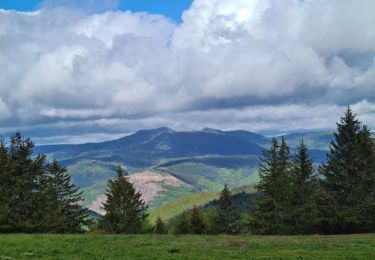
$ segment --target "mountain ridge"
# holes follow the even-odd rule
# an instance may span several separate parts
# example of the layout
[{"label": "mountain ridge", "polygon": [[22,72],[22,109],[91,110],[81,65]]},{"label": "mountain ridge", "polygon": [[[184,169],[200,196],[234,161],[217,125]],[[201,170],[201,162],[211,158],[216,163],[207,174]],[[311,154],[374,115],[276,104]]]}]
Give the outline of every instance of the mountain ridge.
[{"label": "mountain ridge", "polygon": [[[90,205],[104,193],[108,180],[116,175],[115,171],[117,166],[121,165],[131,175],[144,172],[157,172],[171,176],[191,186],[188,190],[182,186],[174,187],[165,183],[160,184],[162,188],[149,202],[152,207],[156,207],[176,198],[176,194],[185,195],[200,192],[217,192],[221,190],[223,185],[227,184],[232,188],[247,184],[255,184],[258,180],[257,168],[259,164],[259,158],[265,148],[271,144],[271,138],[255,133],[243,130],[224,131],[210,128],[194,131],[177,131],[164,127],[154,129],[137,131],[133,134],[109,141],[104,142],[68,145],[56,145],[36,146],[33,154],[46,154],[49,159],[55,159],[68,169],[74,183],[82,188],[87,200],[85,204]],[[300,139],[304,139],[311,149],[311,155],[316,163],[324,162],[326,155],[326,150],[317,148],[327,147],[331,138],[325,131],[324,132],[296,133],[290,136],[286,135],[286,140],[290,139],[292,153],[299,143]],[[147,187],[147,177],[144,182],[137,185]]]}]

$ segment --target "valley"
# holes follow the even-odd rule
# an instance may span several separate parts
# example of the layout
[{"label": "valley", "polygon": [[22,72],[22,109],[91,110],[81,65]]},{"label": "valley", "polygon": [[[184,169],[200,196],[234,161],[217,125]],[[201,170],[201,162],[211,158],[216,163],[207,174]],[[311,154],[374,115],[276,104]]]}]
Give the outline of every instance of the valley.
[{"label": "valley", "polygon": [[[59,145],[37,146],[34,151],[35,154],[44,153],[50,159],[59,160],[63,166],[67,167],[74,183],[82,189],[85,198],[84,206],[99,214],[103,214],[101,207],[105,197],[104,193],[107,187],[107,181],[115,176],[115,169],[119,164],[124,168],[137,189],[141,192],[145,201],[148,205],[152,216],[158,208],[171,202],[173,212],[180,212],[191,207],[195,204],[185,202],[193,197],[203,197],[196,205],[203,205],[216,198],[218,193],[226,183],[232,189],[246,185],[251,187],[259,181],[257,170],[262,150],[270,145],[272,138],[243,130],[231,131],[222,131],[214,129],[205,128],[199,131],[181,132],[164,127],[150,130],[142,130],[128,136],[108,142],[73,145]],[[331,132],[308,132],[306,133],[293,133],[285,135],[293,150],[297,146],[300,139],[304,139],[311,149],[311,156],[317,164],[325,160],[326,150],[332,137]],[[175,209],[176,205],[180,205],[180,209]]]}]

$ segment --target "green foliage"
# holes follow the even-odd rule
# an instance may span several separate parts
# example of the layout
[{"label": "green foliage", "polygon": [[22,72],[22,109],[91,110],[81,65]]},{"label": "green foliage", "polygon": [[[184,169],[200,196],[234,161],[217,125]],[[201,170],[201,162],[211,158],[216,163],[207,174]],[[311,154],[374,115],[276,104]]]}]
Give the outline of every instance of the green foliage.
[{"label": "green foliage", "polygon": [[[256,173],[257,168],[239,165],[231,165],[233,168],[210,165],[199,162],[189,162],[183,161],[183,162],[170,165],[163,167],[159,167],[156,169],[168,172],[186,182],[194,187],[196,191],[210,191],[217,192],[221,191],[223,185],[227,183],[229,187],[236,187],[245,184],[254,184],[258,181],[257,172]],[[250,165],[259,161],[252,158],[249,158]],[[233,157],[230,162],[234,162],[237,160]],[[222,160],[226,160],[226,158],[221,158]],[[216,159],[220,161],[220,158]],[[241,158],[241,164],[243,159]]]},{"label": "green foliage", "polygon": [[261,159],[259,173],[261,180],[257,187],[258,190],[262,195],[254,208],[251,212],[252,218],[251,224],[255,232],[261,234],[280,234],[288,232],[289,210],[290,207],[289,202],[290,198],[289,179],[290,162],[289,164],[290,154],[289,149],[284,138],[283,137],[280,147],[276,139],[272,139],[272,145],[270,150],[265,151]]},{"label": "green foliage", "polygon": [[58,233],[77,233],[82,231],[82,225],[90,225],[90,221],[88,219],[88,210],[81,207],[82,198],[82,194],[74,184],[72,184],[70,176],[67,173],[67,169],[60,166],[57,161],[54,161],[46,166],[47,175],[44,180],[43,189],[44,196],[47,196],[45,208],[48,212],[41,212],[40,220],[45,228],[45,230],[37,230],[40,231],[44,231]]},{"label": "green foliage", "polygon": [[199,193],[196,193],[185,196],[173,201],[171,201],[161,206],[150,211],[149,221],[153,223],[155,222],[158,216],[165,221],[169,220],[181,214],[185,211],[192,209],[195,205],[199,207],[203,206],[219,197],[218,193],[214,192],[203,192]]},{"label": "green foliage", "polygon": [[205,233],[206,229],[206,225],[203,218],[202,214],[199,208],[195,206],[194,207],[191,212],[190,222],[192,234],[201,234]]},{"label": "green foliage", "polygon": [[219,200],[219,206],[217,210],[217,214],[215,218],[216,230],[218,233],[233,234],[238,234],[240,226],[239,225],[239,216],[236,210],[233,205],[232,195],[226,184],[221,192]]},{"label": "green foliage", "polygon": [[323,191],[322,198],[320,202],[322,215],[321,221],[321,231],[327,233],[343,233],[366,232],[375,231],[375,166],[375,145],[369,129],[358,120],[349,106],[337,127],[337,131],[334,141],[332,141],[327,161],[319,170],[324,177],[322,184]]},{"label": "green foliage", "polygon": [[233,194],[244,193],[254,193],[256,192],[256,188],[255,185],[242,185],[244,186],[240,186],[232,189],[231,191]]},{"label": "green foliage", "polygon": [[105,193],[106,190],[108,186],[108,181],[106,180],[107,181],[102,181],[90,186],[83,189],[82,188],[83,194],[83,195],[85,199],[83,203],[83,206],[88,207],[100,196]]},{"label": "green foliage", "polygon": [[112,164],[105,163],[98,160],[89,160],[85,159],[83,160],[79,160],[74,164],[69,166],[69,170],[72,174],[71,173],[72,178],[76,184],[83,188],[85,188],[100,182],[106,181],[111,178],[115,177],[115,171],[109,168],[115,166]]},{"label": "green foliage", "polygon": [[306,234],[315,232],[316,222],[319,215],[317,202],[317,198],[319,191],[319,186],[317,178],[314,172],[313,163],[309,155],[309,150],[302,140],[296,153],[293,157],[290,175],[291,182],[290,183],[290,190],[291,194],[289,211],[291,223],[290,224],[290,232],[298,234]]},{"label": "green foliage", "polygon": [[191,234],[192,232],[192,227],[190,221],[190,217],[188,212],[184,212],[176,218],[172,224],[172,233],[175,234]]},{"label": "green foliage", "polygon": [[108,189],[106,193],[107,200],[104,204],[103,208],[106,213],[99,222],[99,228],[111,233],[138,233],[142,232],[147,216],[147,207],[141,198],[141,194],[135,190],[134,186],[123,174],[123,169],[119,166],[117,170],[117,179],[108,181]]},{"label": "green foliage", "polygon": [[30,139],[24,139],[20,133],[16,133],[11,139],[8,147],[3,140],[0,144],[0,232],[23,232],[27,233],[34,232],[65,232],[73,233],[82,231],[82,226],[87,224],[87,210],[82,208],[80,204],[82,200],[81,195],[76,187],[71,183],[70,178],[65,169],[60,166],[56,161],[50,164],[46,164],[46,157],[40,154],[32,159],[32,150],[34,146]]},{"label": "green foliage", "polygon": [[163,190],[159,193],[157,197],[150,201],[148,205],[149,210],[155,209],[165,204],[191,194],[192,194],[192,189],[190,186],[186,185],[178,186],[166,185],[162,185]]},{"label": "green foliage", "polygon": [[154,231],[157,234],[166,234],[167,232],[165,224],[163,220],[159,217],[158,217],[155,224]]},{"label": "green foliage", "polygon": [[319,187],[318,179],[314,174],[313,164],[306,146],[302,141],[292,161],[289,160],[289,149],[283,137],[280,147],[274,139],[271,149],[265,152],[260,165],[260,174],[261,180],[258,186],[261,197],[252,212],[250,222],[256,233],[265,234],[316,233],[316,232],[332,234],[367,232],[375,231],[375,142],[369,129],[358,120],[349,106],[337,127],[337,131],[334,135],[335,139],[331,142],[330,151],[327,158],[327,163],[320,167],[321,178]]}]

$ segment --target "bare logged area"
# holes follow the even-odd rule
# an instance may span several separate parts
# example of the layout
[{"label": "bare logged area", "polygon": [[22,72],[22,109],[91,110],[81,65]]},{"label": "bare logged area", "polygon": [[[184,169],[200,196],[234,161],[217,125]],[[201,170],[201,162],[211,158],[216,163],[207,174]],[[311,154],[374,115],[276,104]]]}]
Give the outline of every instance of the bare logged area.
[{"label": "bare logged area", "polygon": [[[136,189],[139,190],[142,195],[142,199],[147,203],[149,202],[157,196],[164,191],[164,186],[172,186],[176,187],[181,186],[189,186],[186,183],[169,174],[148,170],[128,176],[131,183],[133,183]],[[105,194],[101,194],[90,206],[89,209],[96,212],[100,214],[106,213],[102,210],[102,206],[106,199]]]}]

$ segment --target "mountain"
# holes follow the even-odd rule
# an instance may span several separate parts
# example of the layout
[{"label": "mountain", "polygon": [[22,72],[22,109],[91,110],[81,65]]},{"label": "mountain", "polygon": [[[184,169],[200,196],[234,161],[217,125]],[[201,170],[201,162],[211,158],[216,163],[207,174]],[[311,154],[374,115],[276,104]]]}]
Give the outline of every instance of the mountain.
[{"label": "mountain", "polygon": [[[320,131],[318,132],[309,132],[293,133],[285,135],[284,136],[288,143],[291,147],[297,147],[301,140],[304,140],[305,144],[311,149],[329,150],[329,145],[331,141],[333,138],[333,132],[327,131]],[[278,138],[281,139],[281,137]]]},{"label": "mountain", "polygon": [[51,145],[37,146],[34,151],[36,153],[51,154],[55,154],[60,155],[66,153],[68,157],[73,157],[73,155],[78,155],[92,151],[107,150],[115,152],[119,152],[128,151],[133,148],[151,141],[156,137],[164,133],[170,133],[174,131],[170,129],[165,127],[149,130],[141,130],[131,135],[118,139],[110,141],[99,143],[92,143],[72,145]]},{"label": "mountain", "polygon": [[[46,154],[49,159],[57,159],[63,166],[67,167],[75,184],[83,189],[86,200],[85,205],[98,209],[103,198],[103,194],[107,186],[107,180],[115,176],[115,170],[118,165],[122,165],[132,176],[142,176],[137,183],[137,187],[146,187],[142,192],[148,192],[153,187],[159,187],[147,200],[151,207],[157,207],[180,196],[200,192],[219,192],[226,183],[232,188],[248,184],[255,184],[258,180],[257,170],[259,163],[259,157],[264,149],[270,145],[272,139],[256,133],[241,130],[227,131],[205,128],[200,131],[175,131],[165,127],[149,130],[142,130],[119,139],[100,143],[91,143],[75,145],[57,145],[37,146],[34,150],[34,154]],[[311,153],[314,161],[319,163],[324,161],[331,134],[327,132],[317,132],[313,133],[298,133],[286,135],[286,139],[291,144],[292,152],[302,138],[312,148]],[[179,185],[172,185],[166,181],[172,179],[180,181]]]}]

